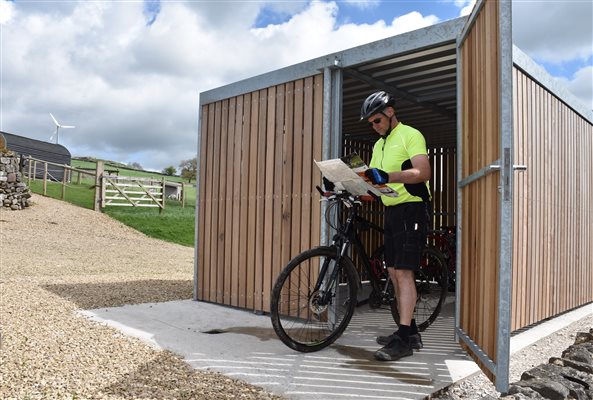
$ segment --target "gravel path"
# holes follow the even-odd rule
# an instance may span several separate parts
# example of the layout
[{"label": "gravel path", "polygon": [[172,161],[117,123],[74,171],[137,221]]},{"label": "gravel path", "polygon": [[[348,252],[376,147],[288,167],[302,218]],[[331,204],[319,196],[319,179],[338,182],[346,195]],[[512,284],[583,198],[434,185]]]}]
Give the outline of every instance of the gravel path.
[{"label": "gravel path", "polygon": [[215,373],[207,373],[194,370],[172,353],[155,349],[136,339],[120,334],[117,330],[88,320],[77,314],[75,310],[192,298],[193,249],[150,238],[104,215],[56,200],[34,195],[34,206],[20,211],[0,209],[0,399],[273,399],[278,397],[252,385]]}]

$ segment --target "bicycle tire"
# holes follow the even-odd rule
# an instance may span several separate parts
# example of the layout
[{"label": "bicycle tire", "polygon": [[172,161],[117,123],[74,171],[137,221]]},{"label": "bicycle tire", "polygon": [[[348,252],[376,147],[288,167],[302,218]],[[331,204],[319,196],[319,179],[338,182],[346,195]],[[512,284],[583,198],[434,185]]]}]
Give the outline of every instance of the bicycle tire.
[{"label": "bicycle tire", "polygon": [[[316,301],[320,299],[320,293],[313,291],[318,278],[318,272],[322,263],[329,262],[331,267],[336,267],[337,249],[332,246],[315,248],[302,252],[291,260],[279,275],[272,290],[271,299],[271,319],[274,330],[282,342],[290,348],[300,352],[315,352],[328,346],[338,339],[348,325],[354,312],[357,301],[357,292],[359,281],[358,274],[351,260],[343,256],[340,261],[339,284],[334,286],[332,290],[331,300],[329,304],[320,306]],[[339,288],[337,298],[335,288]]]},{"label": "bicycle tire", "polygon": [[[415,274],[417,295],[417,299],[414,312],[414,316],[419,331],[424,331],[435,321],[439,314],[447,296],[448,288],[448,269],[442,253],[431,247],[425,247],[422,254],[421,264],[420,268]],[[392,302],[391,310],[395,321],[399,326],[399,314],[397,306],[397,301]]]}]

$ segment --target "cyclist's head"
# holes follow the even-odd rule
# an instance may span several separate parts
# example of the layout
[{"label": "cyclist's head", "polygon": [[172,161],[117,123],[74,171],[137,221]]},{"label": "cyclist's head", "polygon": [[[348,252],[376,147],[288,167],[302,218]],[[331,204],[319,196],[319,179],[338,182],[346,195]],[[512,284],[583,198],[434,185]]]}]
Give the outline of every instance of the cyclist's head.
[{"label": "cyclist's head", "polygon": [[394,98],[389,94],[383,91],[377,91],[366,98],[362,105],[361,110],[360,121],[366,120],[375,114],[383,112],[388,106],[394,107],[395,103]]}]

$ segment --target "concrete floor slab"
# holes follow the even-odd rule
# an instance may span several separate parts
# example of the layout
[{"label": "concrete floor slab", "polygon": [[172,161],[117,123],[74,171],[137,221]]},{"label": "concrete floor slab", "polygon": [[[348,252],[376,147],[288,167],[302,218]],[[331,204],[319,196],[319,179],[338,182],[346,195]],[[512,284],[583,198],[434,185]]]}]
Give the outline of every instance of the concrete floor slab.
[{"label": "concrete floor slab", "polygon": [[376,399],[421,399],[479,370],[477,365],[469,359],[454,339],[454,303],[451,297],[436,322],[422,334],[424,348],[412,356],[393,362],[378,362],[372,356],[377,347],[375,336],[392,333],[395,325],[388,310],[359,307],[345,333],[330,347],[315,353],[298,353],[288,348],[277,338],[268,315],[259,315],[248,311],[192,300],[127,306],[81,312],[88,317],[110,325],[151,345],[177,353],[196,369],[217,371],[262,387],[292,399],[336,399],[355,398]]}]

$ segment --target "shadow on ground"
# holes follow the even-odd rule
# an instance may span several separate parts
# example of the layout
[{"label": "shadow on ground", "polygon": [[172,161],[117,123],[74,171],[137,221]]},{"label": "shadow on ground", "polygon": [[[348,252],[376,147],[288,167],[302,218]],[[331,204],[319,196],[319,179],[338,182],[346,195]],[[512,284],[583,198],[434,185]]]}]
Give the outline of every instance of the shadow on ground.
[{"label": "shadow on ground", "polygon": [[61,284],[42,285],[42,288],[76,304],[80,309],[92,309],[108,307],[114,307],[132,304],[162,302],[191,299],[193,287],[192,280],[141,280],[137,281],[99,283]]}]

